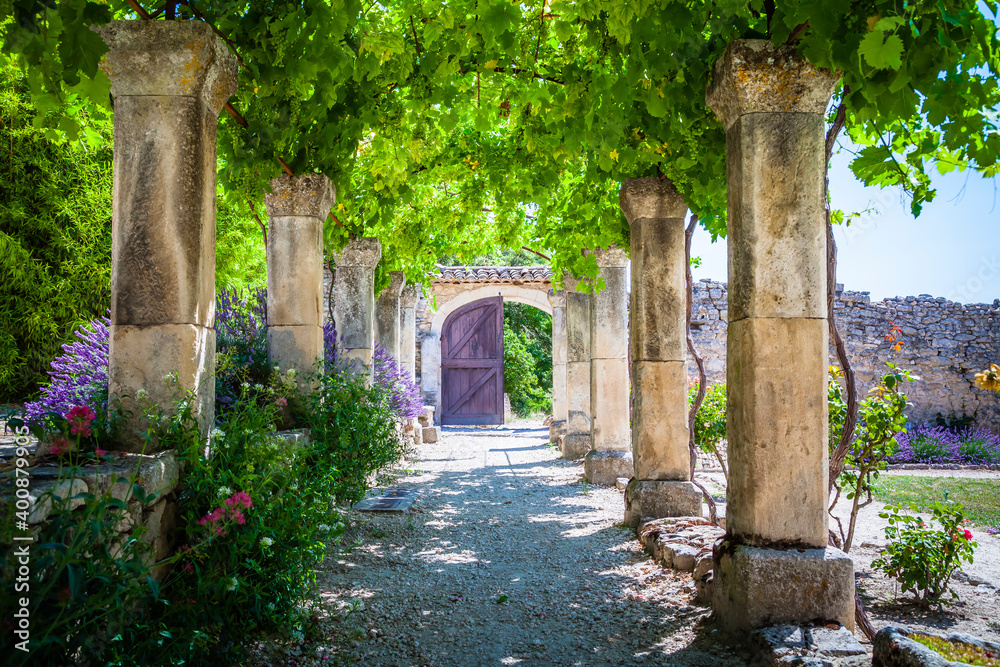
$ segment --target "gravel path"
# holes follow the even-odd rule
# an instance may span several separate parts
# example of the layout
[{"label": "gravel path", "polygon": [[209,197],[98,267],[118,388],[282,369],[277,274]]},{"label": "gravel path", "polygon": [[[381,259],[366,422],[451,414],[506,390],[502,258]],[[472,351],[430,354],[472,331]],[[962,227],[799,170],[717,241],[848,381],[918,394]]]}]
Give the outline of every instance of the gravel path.
[{"label": "gravel path", "polygon": [[632,534],[620,525],[623,515],[622,491],[581,484],[582,466],[558,459],[558,452],[547,444],[547,429],[535,428],[445,429],[441,442],[420,446],[410,472],[395,485],[420,489],[421,496],[408,514],[351,512],[347,539],[359,541],[354,550],[328,561],[318,583],[327,608],[364,607],[323,623],[327,656],[334,663],[376,665],[622,665],[635,664],[727,666],[745,664],[731,650],[713,640],[713,630],[700,627],[709,609],[693,605],[690,574],[675,574],[652,563]]}]

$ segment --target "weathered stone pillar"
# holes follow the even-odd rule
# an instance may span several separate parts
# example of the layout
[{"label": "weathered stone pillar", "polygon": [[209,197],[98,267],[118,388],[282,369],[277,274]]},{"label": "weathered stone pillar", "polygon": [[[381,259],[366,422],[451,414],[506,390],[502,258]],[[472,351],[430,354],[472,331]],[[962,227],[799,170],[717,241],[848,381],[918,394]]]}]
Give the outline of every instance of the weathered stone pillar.
[{"label": "weathered stone pillar", "polygon": [[389,271],[390,284],[380,293],[376,304],[375,323],[375,335],[376,341],[396,360],[397,366],[400,362],[400,298],[405,282],[405,274],[401,271]]},{"label": "weathered stone pillar", "polygon": [[687,391],[685,225],[686,204],[670,180],[653,177],[627,179],[619,191],[620,206],[631,228],[631,308],[633,403],[632,448],[635,474],[625,491],[625,521],[635,529],[643,517],[701,516],[702,493],[690,481],[690,466]]},{"label": "weathered stone pillar", "polygon": [[421,284],[417,283],[404,286],[400,300],[400,361],[404,369],[410,373],[411,377],[415,380],[416,353],[416,319],[415,308],[421,292]]},{"label": "weathered stone pillar", "polygon": [[560,436],[565,434],[567,415],[568,417],[567,388],[567,339],[566,316],[566,292],[549,289],[548,298],[553,309],[552,320],[552,363],[553,367],[552,410],[552,421],[550,425],[550,442],[557,443]]},{"label": "weathered stone pillar", "polygon": [[335,189],[328,177],[318,174],[310,174],[295,178],[283,175],[271,181],[272,192],[264,195],[269,218],[267,258],[267,290],[268,356],[271,366],[277,365],[283,373],[292,368],[297,370],[299,387],[306,387],[306,375],[315,370],[322,370],[323,348],[322,315],[323,293],[323,223],[335,202]]},{"label": "weathered stone pillar", "polygon": [[358,238],[350,241],[340,253],[333,256],[336,265],[335,280],[335,327],[342,346],[345,361],[357,371],[373,377],[374,321],[375,300],[374,293],[374,273],[381,256],[380,242],[375,238]]},{"label": "weathered stone pillar", "polygon": [[633,475],[633,459],[631,449],[628,363],[628,325],[627,254],[613,245],[610,249],[597,249],[596,258],[606,287],[592,295],[591,318],[591,380],[592,448],[586,457],[585,474],[588,482],[613,486],[618,478],[630,479]]},{"label": "weathered stone pillar", "polygon": [[[207,436],[214,419],[216,174],[216,119],[227,98],[237,91],[237,64],[225,45],[205,23],[189,21],[115,21],[96,29],[110,49],[102,66],[111,81],[115,106],[114,129],[112,254],[109,394],[112,401],[120,400],[125,412],[136,415],[123,423],[121,449],[136,451],[145,448],[143,407],[149,405],[169,414],[186,391],[193,391],[197,418],[203,438]],[[136,396],[141,389],[149,397],[137,403]]]},{"label": "weathered stone pillar", "polygon": [[729,478],[726,539],[715,549],[713,608],[725,628],[740,631],[774,624],[806,622],[816,618],[835,619],[850,629],[854,627],[854,582],[852,561],[841,551],[828,547],[827,342],[824,113],[838,77],[828,70],[818,70],[796,56],[794,48],[776,48],[764,40],[740,40],[731,44],[716,65],[706,101],[726,127],[727,137],[729,281],[729,319],[727,361]]},{"label": "weathered stone pillar", "polygon": [[573,460],[584,457],[591,448],[591,348],[590,319],[591,295],[577,291],[580,280],[566,274],[563,281],[566,301],[566,321],[567,355],[566,360],[567,412],[566,435],[560,439],[562,458]]}]

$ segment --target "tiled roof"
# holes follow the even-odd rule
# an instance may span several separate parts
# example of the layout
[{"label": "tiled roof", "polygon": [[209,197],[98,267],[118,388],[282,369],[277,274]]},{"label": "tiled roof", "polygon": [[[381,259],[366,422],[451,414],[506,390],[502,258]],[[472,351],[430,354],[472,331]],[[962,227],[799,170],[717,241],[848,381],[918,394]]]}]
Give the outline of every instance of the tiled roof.
[{"label": "tiled roof", "polygon": [[493,267],[450,267],[439,266],[440,274],[434,282],[453,283],[502,283],[519,284],[529,282],[550,282],[553,274],[549,267],[543,266]]}]

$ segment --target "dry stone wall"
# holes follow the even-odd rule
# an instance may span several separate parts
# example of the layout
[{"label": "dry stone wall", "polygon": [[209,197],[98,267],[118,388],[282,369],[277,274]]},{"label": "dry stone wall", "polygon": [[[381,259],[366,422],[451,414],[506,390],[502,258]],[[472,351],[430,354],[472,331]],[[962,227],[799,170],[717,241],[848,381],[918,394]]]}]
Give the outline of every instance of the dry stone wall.
[{"label": "dry stone wall", "polygon": [[[907,389],[913,406],[907,412],[910,418],[919,422],[936,420],[938,414],[947,419],[971,417],[980,425],[1000,430],[1000,397],[996,393],[978,390],[973,385],[974,374],[994,363],[1000,363],[1000,299],[988,304],[962,304],[929,295],[898,297],[872,303],[868,292],[838,291],[835,304],[837,321],[864,394],[890,358],[891,344],[884,339],[892,322],[902,330],[903,350],[894,353],[897,363],[920,377]],[[711,383],[725,382],[728,299],[726,283],[702,279],[695,286],[692,326],[695,343],[706,361],[706,369]],[[689,363],[689,377],[697,377],[696,367]],[[831,347],[831,364],[837,364]]]}]

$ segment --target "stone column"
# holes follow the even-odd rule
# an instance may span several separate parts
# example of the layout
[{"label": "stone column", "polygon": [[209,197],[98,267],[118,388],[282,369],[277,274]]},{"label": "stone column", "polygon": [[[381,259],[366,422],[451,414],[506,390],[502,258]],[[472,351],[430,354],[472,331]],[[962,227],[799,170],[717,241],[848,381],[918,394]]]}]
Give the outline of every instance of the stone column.
[{"label": "stone column", "polygon": [[628,304],[627,273],[628,257],[624,251],[613,246],[606,250],[600,249],[596,251],[597,262],[606,287],[593,294],[591,312],[591,380],[592,448],[586,457],[585,474],[589,482],[604,485],[614,485],[618,478],[630,479],[633,475],[633,459],[631,448],[628,361]]},{"label": "stone column", "polygon": [[625,491],[625,521],[635,529],[643,517],[701,516],[702,494],[691,482],[690,467],[687,390],[685,247],[685,203],[670,180],[653,177],[627,179],[620,189],[619,204],[631,228],[631,297],[633,404],[632,448],[635,474]]},{"label": "stone column", "polygon": [[322,371],[323,349],[322,313],[323,307],[323,223],[335,202],[335,187],[327,177],[319,174],[310,174],[295,178],[283,174],[270,182],[272,192],[265,194],[265,203],[269,217],[267,259],[267,311],[269,364],[278,366],[283,373],[292,368],[299,373],[298,382],[301,389],[307,386],[306,375],[315,370]]},{"label": "stone column", "polygon": [[591,295],[576,290],[581,281],[566,274],[563,281],[566,303],[566,336],[567,340],[566,365],[567,409],[566,435],[559,440],[563,458],[574,460],[585,456],[591,448],[591,350],[590,319]]},{"label": "stone column", "polygon": [[381,256],[380,242],[375,238],[358,238],[350,241],[341,252],[334,255],[335,267],[335,324],[338,337],[342,346],[343,358],[355,371],[365,373],[373,379],[374,319],[375,304],[374,289],[374,273]]},{"label": "stone column", "polygon": [[415,308],[421,292],[421,284],[411,284],[404,286],[400,300],[400,322],[399,326],[400,342],[400,362],[405,370],[410,374],[411,378],[415,380],[416,354],[416,321]]},{"label": "stone column", "polygon": [[736,632],[769,625],[806,622],[816,618],[835,619],[851,630],[854,626],[854,582],[852,561],[841,551],[828,547],[827,342],[824,112],[838,78],[833,72],[816,69],[797,57],[793,48],[776,48],[764,40],[733,41],[716,64],[706,100],[725,126],[727,137],[729,284],[729,321],[727,355],[727,421],[730,476],[726,538],[715,550],[713,607],[723,626]]},{"label": "stone column", "polygon": [[552,422],[550,426],[550,442],[557,443],[560,436],[565,434],[568,413],[567,392],[567,339],[566,316],[566,292],[549,289],[548,298],[553,309],[552,320],[552,363],[553,367],[552,410]]},{"label": "stone column", "polygon": [[401,271],[389,271],[390,284],[380,293],[376,303],[375,320],[375,334],[376,342],[384,348],[396,361],[397,366],[400,362],[400,298],[405,282],[405,274]]},{"label": "stone column", "polygon": [[175,402],[190,390],[194,394],[195,412],[202,436],[206,438],[214,419],[216,174],[216,129],[218,112],[237,89],[237,61],[207,24],[191,21],[115,21],[96,29],[110,49],[101,66],[111,80],[115,106],[114,129],[111,318],[109,349],[109,396],[135,415],[122,424],[121,449],[134,452],[146,448],[144,433],[149,424],[142,414],[143,407],[158,408],[165,414],[175,411]]}]

